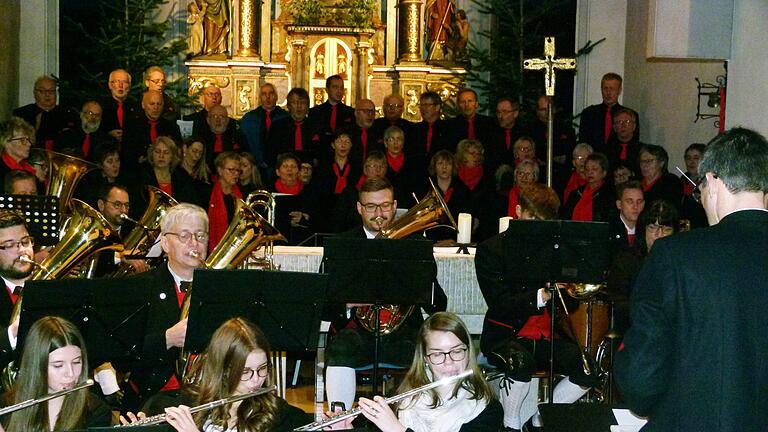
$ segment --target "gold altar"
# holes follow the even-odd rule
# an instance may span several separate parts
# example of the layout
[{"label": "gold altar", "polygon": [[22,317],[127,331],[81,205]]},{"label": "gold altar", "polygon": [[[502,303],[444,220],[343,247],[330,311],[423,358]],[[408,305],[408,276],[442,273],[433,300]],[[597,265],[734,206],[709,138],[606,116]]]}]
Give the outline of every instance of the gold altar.
[{"label": "gold altar", "polygon": [[[261,85],[269,81],[276,86],[279,97],[278,103],[284,106],[287,93],[292,87],[304,87],[309,91],[312,107],[325,101],[325,79],[338,73],[345,81],[345,102],[351,106],[360,98],[371,98],[380,109],[384,97],[393,93],[401,94],[405,102],[404,118],[419,122],[418,98],[421,93],[428,90],[436,91],[445,99],[451,99],[463,84],[465,71],[461,65],[443,61],[431,64],[425,60],[423,26],[424,0],[400,0],[383,2],[392,5],[395,11],[384,11],[388,22],[381,22],[383,3],[367,0],[375,8],[366,24],[351,26],[338,23],[349,23],[350,4],[366,0],[313,0],[326,10],[320,18],[307,22],[306,16],[294,16],[295,6],[308,0],[280,0],[277,6],[280,10],[275,19],[269,19],[273,14],[271,2],[251,0],[215,1],[228,4],[233,25],[229,26],[228,51],[223,54],[198,55],[187,61],[190,92],[198,91],[212,82],[221,88],[224,106],[228,107],[231,116],[238,119],[258,105],[258,92]],[[394,60],[387,64],[387,49],[395,52]]]}]

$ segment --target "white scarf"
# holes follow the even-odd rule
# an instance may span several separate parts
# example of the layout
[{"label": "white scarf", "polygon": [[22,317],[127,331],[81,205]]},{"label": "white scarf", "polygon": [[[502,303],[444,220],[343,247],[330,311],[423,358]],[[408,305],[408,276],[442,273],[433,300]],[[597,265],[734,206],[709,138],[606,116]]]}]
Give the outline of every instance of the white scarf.
[{"label": "white scarf", "polygon": [[488,400],[470,400],[471,394],[463,388],[459,388],[456,398],[451,398],[444,401],[434,409],[430,407],[432,400],[431,391],[414,396],[420,398],[414,402],[405,401],[401,406],[406,407],[398,413],[399,422],[404,426],[416,432],[446,432],[458,430],[460,426],[474,419],[486,408]]}]

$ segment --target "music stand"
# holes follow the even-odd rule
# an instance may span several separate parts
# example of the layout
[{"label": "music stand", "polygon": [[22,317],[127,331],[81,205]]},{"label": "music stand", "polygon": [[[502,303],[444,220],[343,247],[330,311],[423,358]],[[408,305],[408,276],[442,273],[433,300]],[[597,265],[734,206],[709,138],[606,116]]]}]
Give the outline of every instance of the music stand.
[{"label": "music stand", "polygon": [[373,393],[377,392],[377,385],[380,342],[381,338],[379,316],[382,305],[387,304],[413,305],[418,306],[432,304],[434,295],[433,290],[433,282],[436,277],[436,268],[431,241],[403,239],[395,241],[385,239],[379,240],[371,240],[356,238],[330,237],[325,240],[323,260],[325,271],[331,277],[329,282],[333,289],[329,292],[328,301],[334,303],[363,303],[372,304],[375,310],[374,355],[372,385]]},{"label": "music stand", "polygon": [[30,235],[34,237],[37,244],[45,246],[55,245],[58,241],[59,237],[59,198],[55,196],[39,195],[0,195],[0,209],[7,210],[15,210],[21,213],[24,217],[26,226]]},{"label": "music stand", "polygon": [[107,361],[128,361],[140,358],[149,310],[149,287],[129,278],[101,279],[71,279],[40,281],[27,281],[24,288],[20,322],[18,346],[23,346],[23,340],[32,324],[42,317],[52,315],[67,319],[77,326],[85,339],[91,364],[97,365]]},{"label": "music stand", "polygon": [[500,235],[502,240],[504,273],[505,280],[513,284],[542,284],[549,281],[552,295],[550,306],[551,323],[550,328],[549,403],[553,403],[554,355],[555,313],[555,282],[604,283],[610,260],[609,242],[610,238],[608,223],[594,222],[523,220],[515,220],[510,222],[508,230]]}]

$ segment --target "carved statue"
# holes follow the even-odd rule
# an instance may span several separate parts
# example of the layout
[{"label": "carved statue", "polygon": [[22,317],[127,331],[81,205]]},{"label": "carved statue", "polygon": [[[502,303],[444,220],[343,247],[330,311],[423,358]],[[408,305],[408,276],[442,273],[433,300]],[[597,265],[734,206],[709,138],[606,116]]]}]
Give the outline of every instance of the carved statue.
[{"label": "carved statue", "polygon": [[187,51],[190,56],[196,56],[201,54],[203,48],[204,40],[203,18],[207,8],[207,4],[198,5],[197,0],[189,2],[187,9],[189,14],[186,22],[190,25],[188,39],[188,49]]},{"label": "carved statue", "polygon": [[466,13],[462,8],[455,13],[455,21],[453,24],[453,31],[447,45],[448,49],[451,54],[450,56],[453,60],[458,62],[466,60],[467,56],[466,48],[468,43],[469,29],[469,24]]},{"label": "carved statue", "polygon": [[454,10],[456,10],[452,0],[428,0],[426,4],[425,11],[427,38],[429,50],[428,58],[431,60],[440,60],[445,58],[445,44],[451,35],[452,31],[451,25],[453,21]]},{"label": "carved statue", "polygon": [[204,52],[208,55],[225,53],[227,50],[227,37],[230,29],[229,16],[229,6],[227,0],[203,0],[207,5],[204,22],[205,30],[205,45]]}]

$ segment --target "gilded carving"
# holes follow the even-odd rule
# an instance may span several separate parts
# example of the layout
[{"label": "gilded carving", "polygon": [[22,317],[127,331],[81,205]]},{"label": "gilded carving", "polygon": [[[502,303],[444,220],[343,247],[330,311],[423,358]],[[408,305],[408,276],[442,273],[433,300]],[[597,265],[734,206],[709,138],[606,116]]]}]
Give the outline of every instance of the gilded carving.
[{"label": "gilded carving", "polygon": [[238,92],[238,102],[239,100],[238,110],[243,113],[251,110],[251,97],[252,89],[250,85],[242,85]]},{"label": "gilded carving", "polygon": [[209,76],[194,77],[190,76],[189,92],[190,96],[202,91],[206,86],[213,84],[221,89],[225,88],[229,86],[230,81],[229,77],[207,77]]}]

